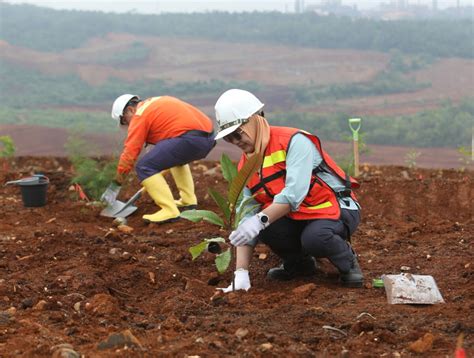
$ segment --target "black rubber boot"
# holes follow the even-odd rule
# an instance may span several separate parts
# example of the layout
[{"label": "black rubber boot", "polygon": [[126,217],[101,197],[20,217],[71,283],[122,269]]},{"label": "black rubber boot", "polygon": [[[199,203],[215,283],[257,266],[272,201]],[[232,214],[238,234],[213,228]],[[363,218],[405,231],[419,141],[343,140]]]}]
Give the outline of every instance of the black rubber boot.
[{"label": "black rubber boot", "polygon": [[314,275],[316,272],[316,264],[314,258],[310,256],[305,256],[301,258],[289,260],[284,260],[283,264],[278,267],[273,268],[268,271],[267,276],[268,278],[281,281],[286,281],[291,280],[297,277]]},{"label": "black rubber boot", "polygon": [[358,288],[363,287],[364,281],[364,277],[359,265],[357,258],[354,252],[352,263],[349,271],[345,272],[340,272],[340,280],[342,285],[346,287]]}]

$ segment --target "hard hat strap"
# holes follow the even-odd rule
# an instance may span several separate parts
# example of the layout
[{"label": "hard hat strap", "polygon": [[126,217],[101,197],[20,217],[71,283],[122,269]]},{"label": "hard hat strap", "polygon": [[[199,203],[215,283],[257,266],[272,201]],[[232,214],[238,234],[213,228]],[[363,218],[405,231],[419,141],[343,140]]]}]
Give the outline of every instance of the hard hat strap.
[{"label": "hard hat strap", "polygon": [[226,123],[220,126],[220,129],[221,131],[225,129],[239,124],[243,124],[249,122],[249,118],[244,118],[246,119],[238,119],[235,121]]}]

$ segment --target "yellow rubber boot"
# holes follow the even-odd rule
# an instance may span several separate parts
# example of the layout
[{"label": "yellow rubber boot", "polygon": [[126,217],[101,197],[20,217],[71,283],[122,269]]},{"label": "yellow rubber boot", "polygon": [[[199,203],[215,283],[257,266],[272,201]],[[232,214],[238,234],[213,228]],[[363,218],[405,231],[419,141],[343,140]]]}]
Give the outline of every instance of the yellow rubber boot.
[{"label": "yellow rubber boot", "polygon": [[158,173],[142,181],[142,184],[150,196],[161,209],[154,214],[144,215],[143,219],[148,222],[159,223],[164,223],[178,220],[180,213],[176,205],[171,191],[166,181],[161,173]]},{"label": "yellow rubber boot", "polygon": [[188,164],[181,166],[177,166],[170,169],[172,175],[174,179],[180,195],[180,199],[174,201],[178,207],[186,210],[195,209],[197,206],[197,200],[196,196],[194,192],[194,184],[190,168]]}]

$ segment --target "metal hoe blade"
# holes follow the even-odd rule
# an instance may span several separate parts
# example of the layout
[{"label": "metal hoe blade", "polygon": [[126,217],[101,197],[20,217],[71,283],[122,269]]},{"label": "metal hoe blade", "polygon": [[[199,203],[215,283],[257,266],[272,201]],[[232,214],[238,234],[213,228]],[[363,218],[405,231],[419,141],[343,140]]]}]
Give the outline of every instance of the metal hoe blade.
[{"label": "metal hoe blade", "polygon": [[126,217],[130,215],[138,208],[132,204],[141,196],[144,189],[142,188],[136,193],[125,203],[121,201],[117,200],[102,210],[101,213],[102,216],[111,217]]}]

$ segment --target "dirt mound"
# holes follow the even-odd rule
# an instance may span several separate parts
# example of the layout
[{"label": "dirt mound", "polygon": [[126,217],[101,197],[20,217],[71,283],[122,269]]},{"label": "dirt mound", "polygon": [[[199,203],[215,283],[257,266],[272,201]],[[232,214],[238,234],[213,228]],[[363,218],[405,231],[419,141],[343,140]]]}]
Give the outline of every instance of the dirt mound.
[{"label": "dirt mound", "polygon": [[[230,294],[219,300],[211,301],[215,288],[229,285],[231,272],[218,276],[213,265],[213,256],[209,253],[193,262],[187,249],[204,238],[227,235],[209,223],[193,224],[183,220],[171,224],[146,226],[140,216],[157,209],[147,195],[138,200],[139,209],[127,222],[134,230],[129,234],[112,227],[112,220],[99,216],[100,208],[76,200],[68,188],[72,174],[69,163],[63,158],[17,158],[9,173],[2,172],[2,182],[40,171],[51,177],[47,206],[40,208],[24,208],[17,187],[0,187],[0,356],[49,357],[63,350],[72,349],[88,357],[225,356],[355,356],[417,356],[410,344],[430,333],[424,356],[435,357],[452,356],[458,335],[464,333],[468,355],[474,353],[472,312],[474,308],[472,252],[474,226],[472,219],[473,172],[366,166],[361,177],[362,187],[358,194],[363,208],[363,222],[352,240],[368,283],[385,273],[399,273],[403,265],[412,273],[433,275],[446,302],[435,306],[388,305],[383,288],[344,289],[340,287],[333,267],[323,259],[320,263],[321,270],[315,277],[283,283],[269,282],[264,273],[280,262],[265,246],[259,246],[251,268],[252,286],[250,292]],[[200,207],[217,210],[206,191],[209,186],[223,192],[225,185],[218,171],[208,170],[217,167],[217,162],[199,162],[192,165]],[[125,200],[139,187],[134,181],[120,195]]]}]

